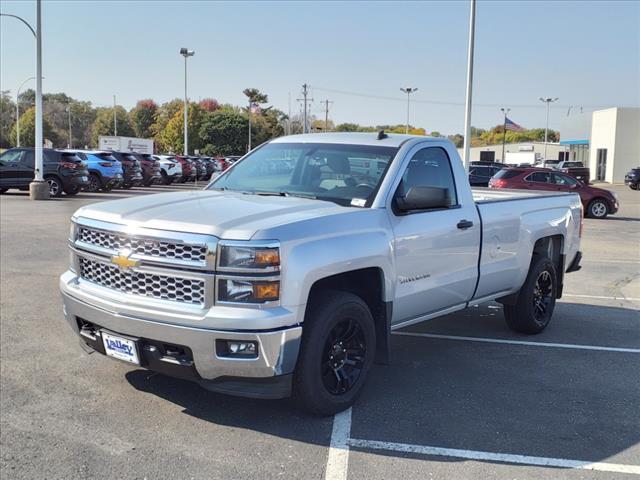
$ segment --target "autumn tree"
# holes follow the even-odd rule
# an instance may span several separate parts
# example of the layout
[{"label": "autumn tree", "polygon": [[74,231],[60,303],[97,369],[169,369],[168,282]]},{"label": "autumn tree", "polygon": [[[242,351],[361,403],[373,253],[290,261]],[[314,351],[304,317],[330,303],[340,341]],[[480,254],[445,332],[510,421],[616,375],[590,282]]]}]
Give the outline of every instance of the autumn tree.
[{"label": "autumn tree", "polygon": [[[159,143],[160,151],[182,153],[184,150],[184,111],[182,106],[173,116],[169,121],[163,131],[159,133],[156,138]],[[204,113],[203,109],[197,104],[194,103],[189,105],[188,114],[188,121],[189,151],[200,150],[202,146],[202,140],[199,133]]]},{"label": "autumn tree", "polygon": [[203,110],[203,111],[211,113],[221,108],[221,106],[217,100],[212,98],[206,98],[199,101],[198,104]]},{"label": "autumn tree", "polygon": [[15,144],[11,143],[10,136],[12,127],[15,122],[16,114],[15,104],[9,94],[9,91],[2,91],[0,94],[0,147],[4,148],[8,148]]},{"label": "autumn tree", "polygon": [[139,138],[149,138],[153,136],[152,127],[156,120],[156,115],[158,108],[157,104],[151,99],[139,100],[135,106],[129,113],[131,125],[133,129],[135,136]]},{"label": "autumn tree", "polygon": [[[114,127],[114,108],[102,108],[98,110],[94,124],[93,123],[91,142],[93,146],[97,147],[99,142],[99,136],[113,136],[115,132]],[[134,132],[129,120],[129,116],[126,110],[121,106],[115,107],[117,126],[117,136],[134,136]]]},{"label": "autumn tree", "polygon": [[[20,116],[20,145],[23,147],[35,147],[35,107],[31,107],[22,114]],[[50,122],[45,118],[43,118],[43,135],[45,140],[49,140],[55,145],[60,141]],[[14,124],[10,136],[11,145],[17,145],[17,124]]]}]

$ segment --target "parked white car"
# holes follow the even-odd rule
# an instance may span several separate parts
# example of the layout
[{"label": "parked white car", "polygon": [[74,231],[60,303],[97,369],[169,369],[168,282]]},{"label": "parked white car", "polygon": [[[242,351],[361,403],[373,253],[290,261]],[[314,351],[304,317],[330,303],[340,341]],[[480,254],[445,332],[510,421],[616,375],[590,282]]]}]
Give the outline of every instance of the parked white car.
[{"label": "parked white car", "polygon": [[182,176],[182,168],[181,163],[175,160],[175,156],[169,155],[153,155],[159,161],[161,169],[162,181],[165,185],[168,185],[179,180]]}]

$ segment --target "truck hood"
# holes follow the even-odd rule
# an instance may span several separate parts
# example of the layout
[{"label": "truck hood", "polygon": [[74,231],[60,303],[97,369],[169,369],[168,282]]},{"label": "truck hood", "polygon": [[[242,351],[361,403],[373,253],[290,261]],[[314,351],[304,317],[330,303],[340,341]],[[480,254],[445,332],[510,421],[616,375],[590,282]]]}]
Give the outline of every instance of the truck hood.
[{"label": "truck hood", "polygon": [[303,198],[263,196],[233,192],[209,191],[182,192],[155,194],[92,204],[81,208],[73,216],[78,219],[85,218],[124,225],[154,229],[213,235],[223,239],[247,240],[260,230],[298,221],[354,210],[356,208],[340,206],[330,202]]}]

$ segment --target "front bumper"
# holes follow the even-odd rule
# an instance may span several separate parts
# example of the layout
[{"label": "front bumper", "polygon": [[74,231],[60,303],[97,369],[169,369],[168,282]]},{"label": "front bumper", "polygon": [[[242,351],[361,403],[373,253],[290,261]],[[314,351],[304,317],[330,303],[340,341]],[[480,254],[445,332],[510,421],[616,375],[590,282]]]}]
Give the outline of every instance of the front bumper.
[{"label": "front bumper", "polygon": [[[282,398],[290,395],[291,375],[295,367],[303,328],[297,326],[259,331],[222,330],[166,323],[150,317],[127,313],[127,300],[123,298],[122,306],[112,302],[102,301],[81,288],[73,272],[67,271],[60,280],[65,318],[73,330],[80,336],[85,347],[100,351],[90,339],[80,334],[80,324],[85,321],[114,333],[138,338],[148,342],[159,342],[186,347],[192,354],[192,364],[177,369],[175,359],[155,358],[151,351],[142,355],[142,367],[170,375],[196,381],[209,390],[235,395],[264,398]],[[257,358],[231,358],[221,356],[216,347],[216,340],[232,340],[257,342],[258,348]],[[246,315],[259,314],[257,310],[248,310]],[[242,317],[235,320],[242,322]]]}]

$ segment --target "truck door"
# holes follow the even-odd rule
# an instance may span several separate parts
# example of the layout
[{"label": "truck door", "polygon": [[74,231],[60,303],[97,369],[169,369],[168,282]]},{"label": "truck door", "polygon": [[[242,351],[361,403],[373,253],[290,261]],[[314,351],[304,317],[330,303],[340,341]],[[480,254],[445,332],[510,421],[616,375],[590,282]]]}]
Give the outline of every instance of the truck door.
[{"label": "truck door", "polygon": [[[393,322],[399,323],[431,313],[462,305],[472,297],[477,278],[481,226],[475,204],[469,195],[458,195],[449,156],[444,148],[433,146],[418,146],[408,154],[410,159],[394,196],[404,195],[412,186],[434,186],[448,188],[452,200],[450,208],[425,211],[400,212],[395,209],[389,213],[394,235],[394,252],[397,272]],[[469,189],[467,184],[460,187]]]}]

